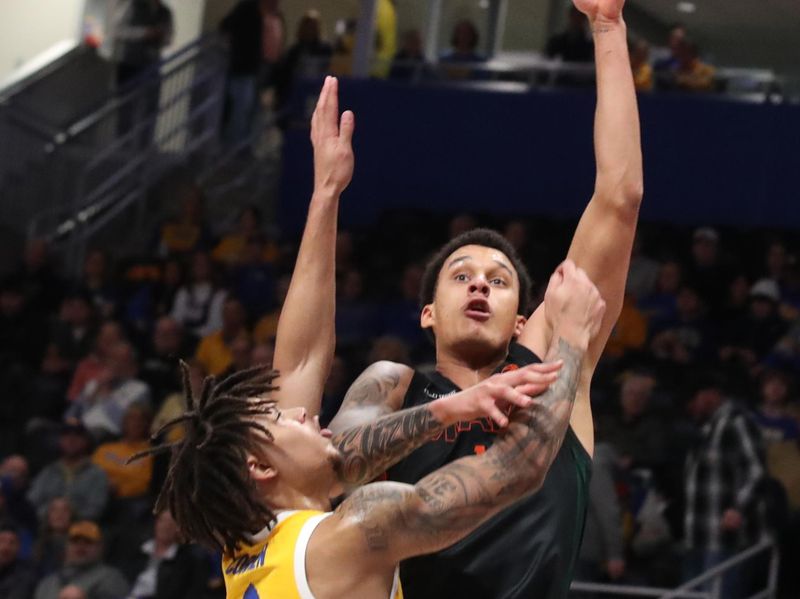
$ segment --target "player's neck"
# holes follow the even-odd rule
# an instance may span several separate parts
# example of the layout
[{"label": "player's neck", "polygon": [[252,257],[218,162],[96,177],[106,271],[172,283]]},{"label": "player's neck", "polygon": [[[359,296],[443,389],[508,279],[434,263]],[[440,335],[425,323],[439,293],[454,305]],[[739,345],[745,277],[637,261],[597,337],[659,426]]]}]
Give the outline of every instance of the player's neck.
[{"label": "player's neck", "polygon": [[270,502],[270,507],[276,514],[283,511],[298,510],[308,510],[329,511],[331,507],[327,492],[323,491],[308,493],[301,492],[295,489],[285,487],[280,489],[276,489],[271,493]]},{"label": "player's neck", "polygon": [[493,374],[496,369],[505,360],[505,355],[483,360],[466,360],[445,351],[437,351],[436,370],[461,389],[465,389],[481,382]]}]

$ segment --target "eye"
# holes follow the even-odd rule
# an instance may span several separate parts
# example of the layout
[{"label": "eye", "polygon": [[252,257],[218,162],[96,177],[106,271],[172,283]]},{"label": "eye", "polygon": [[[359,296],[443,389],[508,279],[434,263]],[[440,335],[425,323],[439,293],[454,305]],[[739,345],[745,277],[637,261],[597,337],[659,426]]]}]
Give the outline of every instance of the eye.
[{"label": "eye", "polygon": [[503,279],[498,277],[491,280],[490,283],[493,285],[506,286],[507,282]]},{"label": "eye", "polygon": [[458,273],[453,279],[460,282],[464,282],[468,281],[468,276],[464,273]]},{"label": "eye", "polygon": [[276,409],[275,412],[276,412],[275,419],[276,424],[280,419],[282,414],[280,410]]}]

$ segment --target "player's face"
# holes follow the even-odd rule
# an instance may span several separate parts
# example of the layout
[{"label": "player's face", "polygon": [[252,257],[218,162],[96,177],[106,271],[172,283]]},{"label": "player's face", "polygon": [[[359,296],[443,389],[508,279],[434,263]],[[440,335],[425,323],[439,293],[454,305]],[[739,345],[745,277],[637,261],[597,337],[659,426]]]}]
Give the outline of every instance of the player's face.
[{"label": "player's face", "polygon": [[519,293],[519,278],[511,262],[504,253],[496,249],[483,246],[469,245],[458,249],[447,258],[439,274],[434,302],[423,309],[421,321],[422,327],[432,327],[437,343],[437,351],[447,349],[468,358],[477,355],[503,353],[514,336],[520,333],[525,319],[518,315]]},{"label": "player's face", "polygon": [[273,441],[265,445],[264,453],[269,465],[276,471],[278,479],[296,489],[310,495],[318,493],[323,487],[326,492],[336,492],[338,470],[341,464],[341,455],[331,442],[332,434],[330,430],[320,428],[318,418],[309,416],[304,408],[294,408],[282,410],[276,406],[259,419],[273,435]]}]

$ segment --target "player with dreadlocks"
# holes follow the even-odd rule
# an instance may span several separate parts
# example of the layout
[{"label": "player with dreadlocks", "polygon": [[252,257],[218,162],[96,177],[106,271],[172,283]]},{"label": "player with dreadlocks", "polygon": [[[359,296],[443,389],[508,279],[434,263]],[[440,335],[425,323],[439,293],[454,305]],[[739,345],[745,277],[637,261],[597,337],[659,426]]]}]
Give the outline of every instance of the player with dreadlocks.
[{"label": "player with dreadlocks", "polygon": [[[465,417],[490,416],[507,429],[484,455],[467,457],[434,472],[416,484],[376,483],[359,488],[332,513],[329,499],[342,492],[342,456],[315,416],[333,350],[333,255],[337,201],[350,178],[352,114],[346,112],[339,123],[336,79],[325,82],[312,122],[312,137],[315,153],[315,190],[296,268],[278,329],[274,370],[256,367],[219,381],[208,377],[196,397],[189,386],[187,368],[182,366],[189,411],[165,425],[160,433],[181,422],[186,434],[180,442],[158,446],[146,453],[172,450],[171,466],[156,509],[169,508],[186,537],[225,552],[223,562],[228,598],[281,598],[400,597],[396,564],[404,558],[444,548],[467,534],[497,511],[540,485],[569,421],[584,353],[600,325],[605,305],[584,272],[565,262],[553,276],[545,299],[554,316],[555,338],[544,363],[497,375],[469,389],[406,412],[389,426],[371,431],[369,461],[388,466]],[[359,426],[346,432],[355,443],[366,431]]]}]

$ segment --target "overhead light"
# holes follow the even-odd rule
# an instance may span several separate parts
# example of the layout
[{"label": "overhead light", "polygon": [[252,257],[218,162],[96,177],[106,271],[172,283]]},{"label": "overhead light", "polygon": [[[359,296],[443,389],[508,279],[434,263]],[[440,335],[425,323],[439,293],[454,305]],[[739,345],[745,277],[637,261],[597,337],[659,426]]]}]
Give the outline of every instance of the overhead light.
[{"label": "overhead light", "polygon": [[696,12],[696,5],[692,2],[686,1],[682,1],[677,3],[677,11],[688,14]]}]

